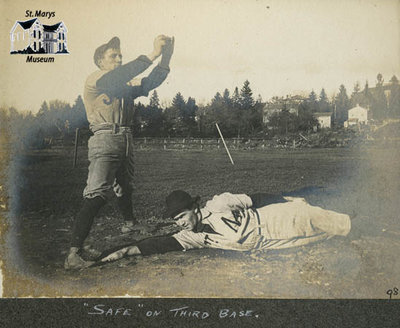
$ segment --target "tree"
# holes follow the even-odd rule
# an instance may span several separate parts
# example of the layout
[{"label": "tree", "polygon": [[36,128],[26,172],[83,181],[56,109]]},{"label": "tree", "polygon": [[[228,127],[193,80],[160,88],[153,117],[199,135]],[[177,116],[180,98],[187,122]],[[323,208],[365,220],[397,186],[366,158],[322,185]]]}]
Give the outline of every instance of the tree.
[{"label": "tree", "polygon": [[[362,96],[362,98],[359,104],[362,106],[367,108],[370,109],[372,104],[373,104],[373,98],[370,90],[369,89],[369,85],[368,81],[366,81],[364,89],[361,94]],[[372,111],[372,115],[376,120],[378,115]]]},{"label": "tree", "polygon": [[363,101],[363,96],[361,92],[360,93],[361,89],[359,81],[354,84],[353,90],[350,101],[352,107],[354,107],[358,105],[356,104],[361,104]]},{"label": "tree", "polygon": [[318,104],[318,111],[323,112],[329,112],[330,110],[329,101],[326,93],[323,87],[320,93]]},{"label": "tree", "polygon": [[322,88],[320,93],[319,100],[321,102],[328,102],[328,98],[324,89],[325,88]]},{"label": "tree", "polygon": [[211,105],[213,106],[217,106],[222,104],[223,99],[220,93],[218,92],[217,92],[211,101]]},{"label": "tree", "polygon": [[171,106],[165,109],[163,113],[164,119],[164,124],[165,132],[170,136],[179,136],[185,133],[185,128],[183,122],[183,113],[186,103],[181,93],[179,91],[173,99]]},{"label": "tree", "polygon": [[71,129],[86,127],[87,127],[89,123],[87,119],[86,112],[82,97],[79,94],[76,100],[75,100],[74,104],[71,109],[71,118],[70,116],[69,121],[71,124]]},{"label": "tree", "polygon": [[357,81],[354,85],[353,92],[353,94],[355,94],[359,93],[361,89],[360,87],[360,83],[358,82]]},{"label": "tree", "polygon": [[162,111],[160,107],[160,103],[157,92],[154,90],[150,98],[149,105],[147,106],[136,106],[137,118],[139,121],[139,126],[137,127],[139,130],[139,135],[144,136],[162,136],[164,131],[163,130],[163,118]]},{"label": "tree", "polygon": [[242,136],[246,136],[253,132],[255,128],[254,126],[255,120],[254,115],[255,117],[255,102],[253,98],[252,91],[250,87],[250,83],[247,79],[243,85],[240,91],[239,98],[239,104],[236,118],[238,122],[238,137],[242,135]]},{"label": "tree", "polygon": [[236,87],[232,100],[229,96],[229,91],[225,89],[222,97],[218,91],[209,105],[202,109],[201,114],[201,131],[204,136],[218,136],[214,123],[218,123],[223,132],[225,137],[233,137],[238,131],[239,124],[243,118],[243,113],[239,111],[239,104],[236,100],[234,104],[235,93],[237,96],[236,98],[238,102],[239,96],[238,90]]},{"label": "tree", "polygon": [[196,100],[194,98],[190,97],[189,97],[186,103],[186,111],[188,116],[193,117],[195,116],[197,108],[198,108],[196,104]]},{"label": "tree", "polygon": [[350,100],[347,94],[347,92],[345,87],[342,83],[339,88],[339,92],[334,101],[335,103],[335,107],[334,124],[342,126],[344,122],[348,119],[348,111],[350,108]]},{"label": "tree", "polygon": [[238,89],[238,87],[235,87],[232,97],[232,105],[237,108],[241,107],[240,106],[240,97]]},{"label": "tree", "polygon": [[164,123],[165,131],[168,135],[177,136],[182,136],[189,137],[196,133],[196,120],[195,120],[197,108],[196,103],[194,98],[189,97],[187,103],[180,92],[179,91],[173,99],[172,105],[164,110]]},{"label": "tree", "polygon": [[310,102],[317,102],[317,96],[315,92],[314,91],[313,89],[311,92],[312,93],[310,93],[308,98]]},{"label": "tree", "polygon": [[295,118],[296,122],[295,127],[296,125],[296,132],[299,131],[303,131],[307,132],[313,130],[314,127],[318,125],[318,119],[309,111],[304,109],[303,107],[299,106],[298,114]]},{"label": "tree", "polygon": [[244,83],[242,88],[240,92],[240,107],[243,109],[250,109],[254,104],[254,100],[252,95],[252,91],[250,87],[250,83],[247,79]]},{"label": "tree", "polygon": [[140,102],[135,103],[133,121],[133,128],[136,134],[138,135],[142,135],[146,127],[146,110],[144,105],[139,101]]},{"label": "tree", "polygon": [[226,88],[223,93],[223,96],[222,96],[224,104],[227,106],[231,106],[232,104],[232,99],[231,99],[229,90]]},{"label": "tree", "polygon": [[47,115],[47,114],[49,110],[49,109],[48,105],[46,101],[42,101],[44,102],[42,103],[40,108],[38,112],[38,116],[43,116]]},{"label": "tree", "polygon": [[384,92],[383,84],[384,82],[382,74],[379,73],[377,76],[377,80],[375,90],[375,95],[372,100],[371,107],[372,113],[374,118],[378,119],[382,119],[387,117],[388,116],[388,112],[387,107],[388,103]]},{"label": "tree", "polygon": [[172,102],[172,107],[173,107],[180,110],[182,112],[185,105],[185,101],[181,93],[179,91],[173,99]]},{"label": "tree", "polygon": [[189,97],[186,103],[183,119],[184,124],[187,126],[187,136],[192,136],[197,133],[196,132],[196,113],[198,108],[196,104],[196,102],[194,98]]},{"label": "tree", "polygon": [[66,121],[72,119],[72,113],[70,104],[64,101],[58,100],[57,99],[49,101],[49,110],[48,121],[52,123],[56,129],[48,129],[52,136],[56,136],[56,132],[60,136],[64,138],[66,131],[64,131]]},{"label": "tree", "polygon": [[390,92],[389,101],[389,106],[388,111],[389,109],[389,115],[392,117],[400,118],[400,86],[399,81],[395,75],[390,79],[390,84],[389,88]]},{"label": "tree", "polygon": [[274,128],[277,133],[280,134],[286,134],[290,132],[296,132],[298,129],[298,117],[295,113],[290,113],[288,109],[283,109],[282,111],[276,112],[272,114],[269,120],[269,125]]},{"label": "tree", "polygon": [[399,84],[399,81],[395,75],[393,75],[389,82],[393,85]]},{"label": "tree", "polygon": [[375,84],[382,86],[383,86],[384,81],[383,77],[381,73],[378,73],[377,78],[377,83]]},{"label": "tree", "polygon": [[318,107],[317,96],[313,89],[309,95],[307,102],[307,106],[310,111],[310,112],[314,113],[318,111]]},{"label": "tree", "polygon": [[158,108],[160,107],[160,103],[158,95],[156,90],[154,90],[150,98],[149,102],[149,106],[152,108]]}]

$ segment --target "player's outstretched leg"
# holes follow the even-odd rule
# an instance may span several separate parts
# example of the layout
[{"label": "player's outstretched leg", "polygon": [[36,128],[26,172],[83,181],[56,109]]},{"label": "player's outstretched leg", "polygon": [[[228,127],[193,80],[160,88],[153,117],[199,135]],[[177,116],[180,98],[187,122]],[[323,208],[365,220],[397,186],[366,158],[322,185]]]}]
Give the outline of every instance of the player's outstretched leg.
[{"label": "player's outstretched leg", "polygon": [[312,225],[316,228],[325,232],[331,235],[336,235],[347,236],[351,229],[351,223],[350,216],[346,214],[336,212],[329,210],[323,209],[319,207],[309,205],[309,211]]}]

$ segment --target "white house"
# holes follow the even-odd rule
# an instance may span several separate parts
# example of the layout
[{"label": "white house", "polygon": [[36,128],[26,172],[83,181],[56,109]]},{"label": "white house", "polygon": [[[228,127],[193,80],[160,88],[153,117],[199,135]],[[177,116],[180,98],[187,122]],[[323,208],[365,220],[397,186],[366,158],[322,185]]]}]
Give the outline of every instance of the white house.
[{"label": "white house", "polygon": [[320,128],[331,128],[331,121],[332,113],[330,112],[321,112],[319,113],[314,113],[314,116],[318,121]]},{"label": "white house", "polygon": [[344,121],[344,126],[347,127],[352,125],[367,124],[368,122],[368,109],[362,107],[357,104],[357,106],[352,108],[348,110],[348,119],[345,123]]},{"label": "white house", "polygon": [[68,30],[63,22],[60,22],[54,25],[44,25],[36,18],[25,21],[16,21],[10,32],[11,49],[10,53],[45,53],[49,54],[64,53],[68,53],[67,46],[67,34]]}]

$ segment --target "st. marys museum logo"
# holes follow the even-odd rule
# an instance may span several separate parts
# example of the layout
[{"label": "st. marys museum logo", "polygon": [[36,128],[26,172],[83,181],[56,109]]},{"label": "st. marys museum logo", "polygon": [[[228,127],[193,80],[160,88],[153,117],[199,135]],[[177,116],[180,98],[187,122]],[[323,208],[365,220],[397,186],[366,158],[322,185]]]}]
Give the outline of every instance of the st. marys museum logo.
[{"label": "st. marys museum logo", "polygon": [[[10,54],[25,54],[29,55],[50,54],[54,55],[65,54],[69,54],[67,43],[67,35],[68,31],[66,25],[62,22],[52,25],[46,25],[41,23],[37,17],[24,21],[16,21],[10,31],[10,42],[11,40]],[[27,56],[27,62],[44,62],[44,59],[52,59],[47,62],[54,62],[54,57],[43,57],[39,58],[32,56]]]}]

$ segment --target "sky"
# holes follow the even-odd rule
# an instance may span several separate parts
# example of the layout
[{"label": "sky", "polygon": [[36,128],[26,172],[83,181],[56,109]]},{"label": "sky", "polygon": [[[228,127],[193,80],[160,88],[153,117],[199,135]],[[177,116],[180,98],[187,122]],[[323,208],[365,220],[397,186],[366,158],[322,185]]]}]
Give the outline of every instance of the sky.
[{"label": "sky", "polygon": [[[340,84],[345,84],[349,95],[358,80],[363,87],[367,79],[371,87],[375,84],[377,74],[381,73],[387,82],[394,74],[400,79],[400,0],[318,0],[226,0],[116,0],[22,1],[0,0],[0,8],[4,18],[0,21],[1,39],[0,66],[1,72],[0,106],[13,106],[20,110],[37,112],[42,102],[58,98],[72,104],[78,95],[82,95],[86,77],[97,69],[93,62],[94,50],[114,36],[121,38],[121,48],[124,62],[135,59],[138,55],[151,53],[154,38],[161,33],[175,38],[175,51],[170,65],[171,71],[166,81],[157,90],[162,103],[166,106],[179,91],[185,98],[194,97],[198,104],[208,103],[217,91],[222,92],[226,87],[231,93],[236,86],[240,89],[247,78],[255,98],[260,94],[264,102],[272,97],[299,94],[308,95],[313,88],[318,95],[323,87],[330,97],[338,91]],[[25,10],[55,11],[55,18],[38,18],[44,24],[50,25],[63,21],[68,30],[67,38],[69,55],[55,55],[55,63],[26,63],[26,55],[9,55],[10,43],[9,33],[16,20],[26,20]],[[142,97],[138,101],[146,103],[146,98]]]}]

